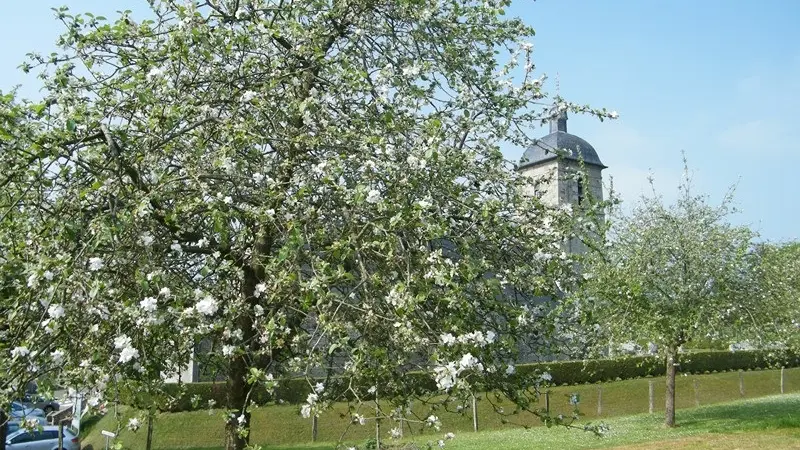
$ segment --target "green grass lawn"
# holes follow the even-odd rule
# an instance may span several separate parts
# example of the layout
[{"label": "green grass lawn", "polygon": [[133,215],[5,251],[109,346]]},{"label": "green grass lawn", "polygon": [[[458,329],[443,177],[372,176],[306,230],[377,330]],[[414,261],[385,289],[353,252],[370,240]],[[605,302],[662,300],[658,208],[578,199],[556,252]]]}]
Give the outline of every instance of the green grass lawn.
[{"label": "green grass lawn", "polygon": [[[600,439],[579,431],[541,428],[539,419],[528,414],[511,417],[513,424],[502,424],[500,417],[492,412],[486,399],[481,400],[478,407],[481,429],[499,431],[472,433],[471,411],[461,415],[437,412],[443,423],[442,433],[435,433],[429,430],[420,436],[418,428],[406,431],[406,437],[413,435],[415,441],[423,443],[430,439],[439,439],[444,432],[451,431],[457,434],[457,439],[447,444],[449,448],[593,448],[660,440],[695,439],[702,433],[715,433],[714,439],[730,431],[752,434],[752,440],[767,440],[750,448],[794,448],[784,442],[779,445],[771,445],[769,439],[798,439],[800,395],[784,395],[763,404],[761,400],[693,409],[697,399],[702,406],[739,399],[738,372],[716,374],[680,376],[677,381],[678,422],[683,425],[676,430],[665,430],[660,427],[663,410],[664,378],[630,380],[592,385],[562,386],[551,389],[551,409],[555,412],[570,412],[567,394],[580,393],[581,400],[582,423],[603,420],[613,425],[610,435]],[[269,448],[313,449],[332,448],[346,429],[345,442],[362,445],[375,434],[374,424],[348,426],[348,420],[339,416],[346,412],[346,405],[342,404],[323,414],[319,419],[318,440],[324,444],[311,444],[311,421],[299,416],[299,406],[277,405],[259,408],[253,411],[252,443],[270,444]],[[223,421],[220,410],[210,414],[206,411],[160,414],[155,421],[154,449],[182,449],[221,448],[223,441]],[[744,372],[745,398],[750,399],[779,393],[780,370]],[[83,443],[97,449],[105,448],[100,429],[116,430],[114,415],[109,414],[84,426]],[[144,449],[145,430],[134,433],[123,429],[119,436],[125,447],[133,450]],[[800,369],[786,369],[785,392],[800,393]],[[648,409],[648,381],[654,381],[656,388],[656,414],[613,419],[607,418],[646,413]],[[769,420],[751,412],[760,410],[780,416]],[[125,424],[131,411],[120,406],[120,421]],[[598,416],[597,401],[602,388],[602,413]],[[687,441],[688,448],[702,448],[702,442]],[[528,425],[537,427],[526,431],[515,425]],[[575,444],[561,445],[565,439],[573,439]],[[712,448],[732,448],[724,443]],[[776,426],[784,418],[787,426]],[[665,448],[659,445],[650,448]]]},{"label": "green grass lawn", "polygon": [[606,420],[610,427],[609,433],[601,438],[584,432],[560,428],[546,429],[540,427],[527,430],[507,430],[476,433],[462,433],[446,446],[454,450],[472,450],[491,448],[514,449],[578,449],[601,448],[658,449],[668,448],[769,449],[800,448],[800,394],[786,394],[694,408],[680,411],[677,416],[679,427],[672,429],[663,428],[661,415],[642,414]]}]

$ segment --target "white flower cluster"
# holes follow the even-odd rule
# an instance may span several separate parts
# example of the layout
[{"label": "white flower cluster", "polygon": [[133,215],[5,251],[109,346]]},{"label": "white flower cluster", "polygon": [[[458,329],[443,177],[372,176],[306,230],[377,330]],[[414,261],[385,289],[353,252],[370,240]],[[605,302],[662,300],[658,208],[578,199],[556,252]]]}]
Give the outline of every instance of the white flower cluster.
[{"label": "white flower cluster", "polygon": [[352,421],[353,423],[357,423],[362,426],[366,424],[366,418],[362,415],[357,413],[352,415]]},{"label": "white flower cluster", "polygon": [[132,346],[132,342],[131,338],[124,334],[123,334],[115,338],[114,343],[115,349],[120,350],[119,362],[124,364],[130,361],[139,357],[139,351]]},{"label": "white flower cluster", "polygon": [[145,312],[150,313],[155,312],[157,307],[157,299],[153,297],[146,297],[140,301],[140,306]]},{"label": "white flower cluster", "polygon": [[426,425],[432,427],[438,431],[441,427],[441,423],[438,417],[434,415],[431,415],[427,417],[426,421]]},{"label": "white flower cluster", "polygon": [[256,298],[261,298],[262,295],[267,291],[267,287],[265,283],[258,283],[255,287],[255,289],[253,295]]},{"label": "white flower cluster", "polygon": [[206,316],[214,315],[217,311],[219,306],[217,300],[209,295],[205,295],[201,300],[196,303],[195,308],[198,312]]},{"label": "white flower cluster", "polygon": [[10,353],[12,358],[19,358],[24,357],[30,354],[30,350],[26,347],[22,346],[18,346],[18,347],[13,348]]},{"label": "white flower cluster", "polygon": [[371,204],[375,204],[381,201],[381,192],[376,189],[371,189],[367,194],[366,201]]},{"label": "white flower cluster", "polygon": [[311,415],[313,407],[315,406],[319,399],[319,395],[324,391],[324,383],[318,383],[313,388],[314,392],[310,393],[307,398],[306,403],[302,405],[301,410],[301,416],[304,418],[309,418]]},{"label": "white flower cluster", "polygon": [[478,359],[470,353],[465,353],[459,362],[452,362],[434,367],[434,377],[438,388],[444,392],[454,387],[459,382],[458,378],[461,373],[468,370],[474,369],[480,372],[484,371],[483,365]]},{"label": "white flower cluster", "polygon": [[48,314],[51,318],[52,319],[56,320],[63,317],[65,315],[65,311],[63,307],[62,306],[57,304],[54,304],[49,306],[48,310]]},{"label": "white flower cluster", "polygon": [[141,426],[140,421],[136,418],[130,418],[127,425],[127,428],[132,431],[137,431],[140,427]]},{"label": "white flower cluster", "polygon": [[446,346],[452,346],[456,344],[473,344],[482,348],[495,342],[496,338],[496,333],[491,330],[484,332],[478,330],[457,337],[449,333],[444,334],[440,336],[441,342]]},{"label": "white flower cluster", "polygon": [[89,259],[89,270],[92,271],[97,271],[101,270],[104,266],[104,262],[101,258],[97,257],[93,257]]},{"label": "white flower cluster", "polygon": [[145,231],[145,232],[141,234],[138,241],[139,245],[140,245],[144,247],[150,247],[153,243],[155,239],[153,235],[148,231]]},{"label": "white flower cluster", "polygon": [[409,298],[408,294],[400,290],[395,286],[386,297],[386,301],[393,306],[397,308],[403,308],[408,302]]}]

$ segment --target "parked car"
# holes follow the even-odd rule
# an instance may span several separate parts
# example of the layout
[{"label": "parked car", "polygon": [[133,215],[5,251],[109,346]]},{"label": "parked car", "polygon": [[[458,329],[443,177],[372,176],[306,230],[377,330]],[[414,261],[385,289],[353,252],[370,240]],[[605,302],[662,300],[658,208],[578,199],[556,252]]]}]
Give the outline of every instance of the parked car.
[{"label": "parked car", "polygon": [[[9,435],[6,440],[6,450],[58,450],[58,426],[46,426],[39,430],[29,431],[22,429],[15,432]],[[63,450],[80,450],[80,441],[73,429],[69,427],[64,427],[63,432]]]},{"label": "parked car", "polygon": [[24,428],[24,424],[25,420],[35,420],[39,426],[45,426],[49,425],[47,419],[44,417],[34,416],[27,419],[12,419],[6,422],[6,436],[10,435],[11,433],[15,432],[21,428]]},{"label": "parked car", "polygon": [[42,409],[26,407],[25,405],[19,402],[15,401],[11,403],[10,418],[15,419],[13,418],[22,419],[32,417],[45,417],[46,415]]},{"label": "parked car", "polygon": [[60,409],[59,403],[52,399],[48,400],[42,396],[35,393],[28,393],[20,402],[27,407],[32,408],[44,410],[45,414],[49,414]]}]

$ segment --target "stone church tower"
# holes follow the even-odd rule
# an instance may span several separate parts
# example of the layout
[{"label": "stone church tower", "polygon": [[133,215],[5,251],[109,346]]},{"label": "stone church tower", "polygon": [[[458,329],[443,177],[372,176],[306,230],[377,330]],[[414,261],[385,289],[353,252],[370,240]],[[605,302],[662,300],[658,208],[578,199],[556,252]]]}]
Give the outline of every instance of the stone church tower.
[{"label": "stone church tower", "polygon": [[[594,148],[585,140],[567,132],[567,112],[561,112],[558,116],[550,121],[550,133],[537,141],[524,152],[517,171],[532,178],[528,194],[539,197],[547,204],[558,205],[570,204],[577,213],[590,195],[595,200],[603,200],[602,171],[605,167],[600,160]],[[583,253],[585,249],[583,244],[577,239],[569,241],[567,251],[574,253]],[[580,173],[580,160],[584,162],[586,181]]]}]

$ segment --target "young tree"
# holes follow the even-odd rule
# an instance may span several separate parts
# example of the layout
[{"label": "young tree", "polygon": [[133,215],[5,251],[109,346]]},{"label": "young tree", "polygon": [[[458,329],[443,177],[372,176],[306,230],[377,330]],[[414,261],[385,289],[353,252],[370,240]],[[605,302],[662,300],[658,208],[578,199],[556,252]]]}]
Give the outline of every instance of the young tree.
[{"label": "young tree", "polygon": [[[67,31],[58,41],[64,52],[46,57],[35,55],[25,70],[41,67],[45,87],[42,102],[24,103],[25,126],[34,131],[2,153],[2,174],[22,192],[39,192],[30,202],[12,201],[6,208],[37,218],[43,225],[13,232],[39,245],[25,253],[24,278],[48,269],[63,275],[49,302],[74,305],[90,328],[76,337],[89,352],[66,359],[63,373],[91,383],[97,395],[106,395],[113,380],[145,382],[181,367],[196,341],[209,338],[228,367],[226,449],[241,449],[249,443],[251,397],[284,374],[339,375],[341,389],[318,384],[301,411],[309,416],[336,398],[379,395],[402,403],[417,382],[404,374],[413,369],[429,372],[441,390],[453,393],[520,386],[508,383],[521,338],[545,335],[549,327],[530,312],[527,297],[552,295],[574,282],[572,260],[553,256],[573,226],[569,214],[522,195],[524,182],[501,156],[498,142],[530,143],[523,130],[549,115],[537,106],[543,80],[532,76],[530,29],[518,20],[501,18],[508,1],[328,1],[210,0],[201,2],[152,1],[150,17],[137,22],[127,11],[117,21],[56,10]],[[17,310],[36,293],[30,290],[3,300]],[[496,58],[498,49],[510,52],[511,60],[501,67]],[[571,105],[572,109],[610,118],[609,113]]]},{"label": "young tree", "polygon": [[755,234],[746,227],[732,225],[726,221],[731,212],[732,192],[727,195],[719,206],[710,206],[705,196],[692,194],[690,177],[687,168],[675,204],[666,206],[660,196],[643,197],[630,215],[613,214],[610,233],[592,247],[599,251],[590,252],[584,264],[584,282],[579,294],[570,299],[569,306],[581,312],[586,325],[598,330],[602,338],[601,345],[648,341],[657,344],[666,364],[666,407],[665,424],[670,427],[675,426],[675,376],[679,361],[679,347],[699,338],[741,340],[745,332],[759,330],[767,316],[761,296],[751,295],[756,288],[752,247]]}]

